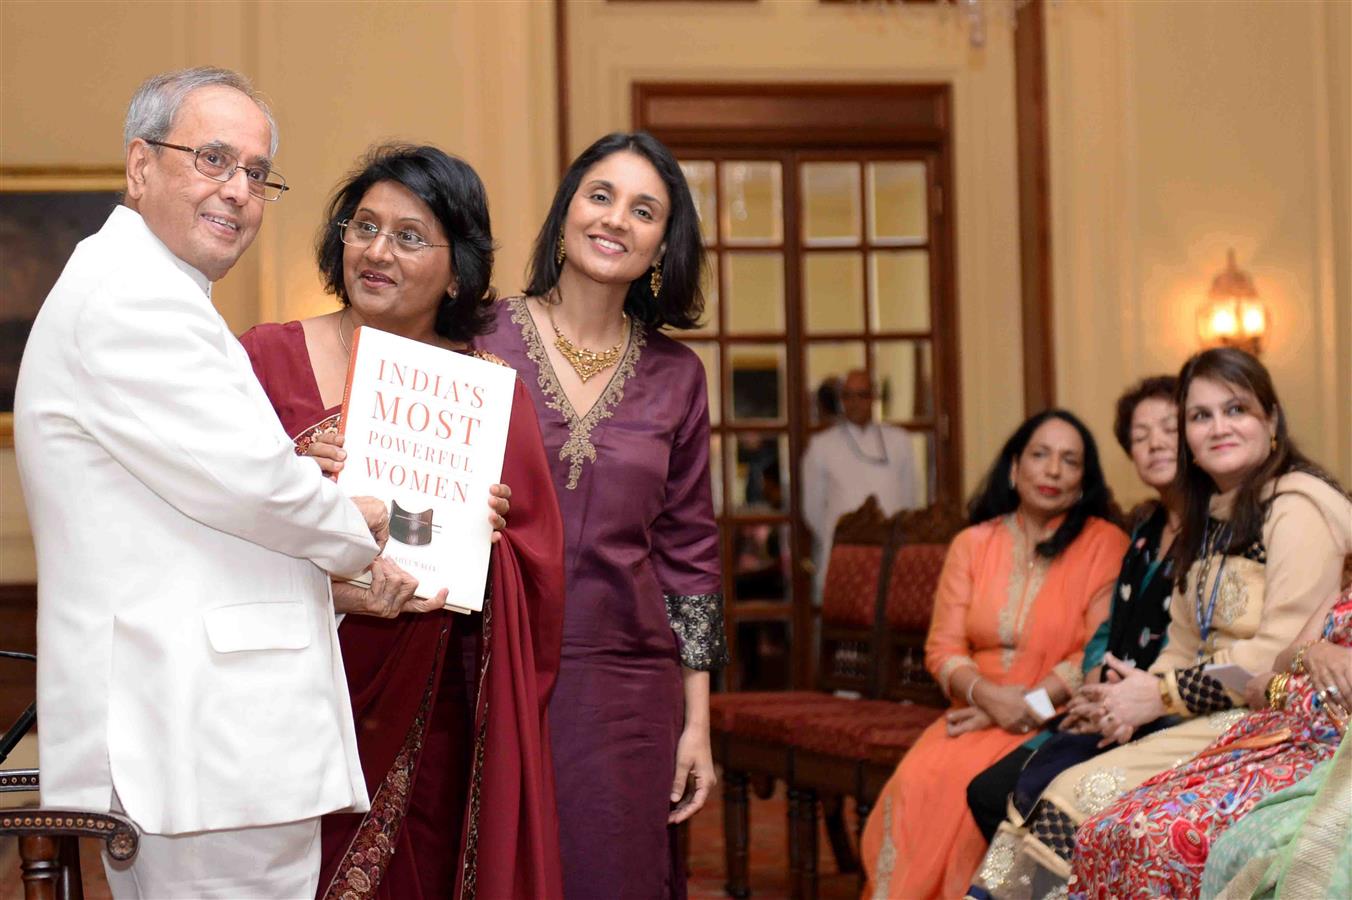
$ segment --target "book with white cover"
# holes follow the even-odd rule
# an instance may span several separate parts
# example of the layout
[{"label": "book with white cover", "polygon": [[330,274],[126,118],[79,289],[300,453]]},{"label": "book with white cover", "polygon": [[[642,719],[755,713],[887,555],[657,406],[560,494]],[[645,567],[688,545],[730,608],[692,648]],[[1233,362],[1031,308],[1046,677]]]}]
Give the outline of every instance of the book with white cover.
[{"label": "book with white cover", "polygon": [[1045,722],[1056,715],[1056,710],[1050,699],[1049,694],[1045,688],[1039,688],[1025,694],[1025,700],[1041,721]]},{"label": "book with white cover", "polygon": [[363,326],[354,333],[341,421],[347,458],[336,483],[350,496],[372,496],[386,501],[390,515],[390,537],[383,554],[419,580],[416,596],[432,599],[443,587],[449,590],[447,608],[462,612],[482,610],[491,544],[489,488],[500,480],[516,380],[515,371],[509,367]]},{"label": "book with white cover", "polygon": [[1208,676],[1221,683],[1227,690],[1242,696],[1245,692],[1247,685],[1254,675],[1242,666],[1235,664],[1213,664],[1205,665],[1203,672]]}]

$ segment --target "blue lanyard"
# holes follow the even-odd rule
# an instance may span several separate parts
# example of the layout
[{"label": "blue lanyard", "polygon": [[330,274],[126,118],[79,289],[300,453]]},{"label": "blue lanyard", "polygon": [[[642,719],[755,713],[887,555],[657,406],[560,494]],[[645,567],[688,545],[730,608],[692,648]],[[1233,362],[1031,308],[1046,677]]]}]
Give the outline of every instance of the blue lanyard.
[{"label": "blue lanyard", "polygon": [[1196,589],[1198,604],[1197,612],[1201,639],[1197,655],[1198,661],[1204,660],[1207,643],[1212,627],[1217,600],[1227,558],[1223,545],[1228,545],[1228,525],[1221,529],[1214,544],[1209,540],[1210,523],[1208,523],[1204,537],[1203,548],[1209,558],[1216,549],[1222,548],[1221,558],[1211,590],[1208,604],[1204,611],[1201,602],[1202,593],[1205,588],[1205,581],[1210,565],[1204,566]]}]

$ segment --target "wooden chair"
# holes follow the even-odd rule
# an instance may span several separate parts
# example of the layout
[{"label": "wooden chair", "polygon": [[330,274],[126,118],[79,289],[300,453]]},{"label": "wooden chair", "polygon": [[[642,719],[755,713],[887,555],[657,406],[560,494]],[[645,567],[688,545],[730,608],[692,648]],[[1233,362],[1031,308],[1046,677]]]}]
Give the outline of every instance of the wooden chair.
[{"label": "wooden chair", "polygon": [[[135,858],[139,845],[139,832],[130,820],[119,814],[26,806],[0,809],[0,834],[18,837],[21,875],[25,900],[83,900],[83,890],[79,852],[79,838],[84,837],[102,839],[110,857],[121,862]],[[31,792],[39,789],[39,769],[0,769],[0,793]],[[0,764],[4,761],[35,722],[35,706],[30,705],[0,738]],[[1,657],[34,660],[31,654],[0,651]]]},{"label": "wooden chair", "polygon": [[[875,619],[879,664],[875,670],[874,700],[865,699],[833,710],[807,710],[793,716],[777,710],[759,716],[776,722],[790,753],[789,776],[790,891],[793,897],[815,898],[817,893],[817,812],[819,803],[828,808],[838,807],[846,796],[855,798],[859,833],[887,776],[918,737],[942,713],[947,701],[924,667],[923,647],[933,608],[933,601],[948,542],[966,524],[956,511],[941,507],[899,513],[894,522],[896,551],[891,562]],[[838,862],[842,854],[835,833],[830,833]],[[887,774],[879,782],[876,775],[885,769]],[[762,723],[753,715],[752,727]],[[855,864],[840,871],[858,870]]]},{"label": "wooden chair", "polygon": [[[821,648],[814,691],[797,691],[725,693],[711,696],[711,728],[715,760],[721,764],[723,786],[726,890],[732,897],[748,897],[749,790],[753,783],[759,796],[769,797],[777,780],[789,781],[789,752],[774,723],[811,709],[825,715],[856,702],[833,695],[836,690],[864,696],[877,686],[876,663],[879,653],[877,619],[879,600],[894,548],[895,523],[884,517],[875,499],[870,497],[860,509],[843,516],[837,525],[823,593]],[[838,806],[827,818],[840,863],[848,869],[854,859]],[[765,729],[762,714],[775,711],[782,715],[770,716],[771,728]]]}]

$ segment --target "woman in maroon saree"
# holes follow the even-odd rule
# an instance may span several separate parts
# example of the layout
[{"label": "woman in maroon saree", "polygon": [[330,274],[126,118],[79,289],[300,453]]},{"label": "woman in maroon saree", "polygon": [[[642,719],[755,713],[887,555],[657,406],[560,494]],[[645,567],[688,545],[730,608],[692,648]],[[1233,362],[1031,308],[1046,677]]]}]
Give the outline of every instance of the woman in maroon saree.
[{"label": "woman in maroon saree", "polygon": [[[493,548],[484,614],[467,616],[442,610],[399,612],[361,588],[335,584],[335,605],[342,611],[375,613],[345,616],[338,633],[371,805],[370,812],[331,814],[323,822],[319,896],[335,898],[551,898],[562,893],[547,707],[558,668],[563,613],[562,526],[530,394],[517,380],[502,478],[520,498]],[[499,361],[467,346],[487,323],[492,244],[482,186],[470,167],[430,147],[378,149],[332,198],[318,253],[324,278],[345,305],[341,312],[300,322],[255,327],[241,338],[261,382],[299,453],[314,453],[328,472],[341,468],[341,455],[329,436],[338,422],[351,330],[361,323]],[[427,609],[424,600],[403,609]],[[409,585],[397,599],[410,600]]]}]

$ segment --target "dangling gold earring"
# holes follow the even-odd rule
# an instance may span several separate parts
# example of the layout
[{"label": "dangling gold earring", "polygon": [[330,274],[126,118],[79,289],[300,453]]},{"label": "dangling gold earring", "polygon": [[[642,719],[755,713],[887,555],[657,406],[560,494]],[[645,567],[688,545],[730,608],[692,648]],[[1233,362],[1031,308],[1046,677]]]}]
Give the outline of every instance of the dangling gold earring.
[{"label": "dangling gold earring", "polygon": [[653,270],[650,276],[650,288],[654,297],[657,297],[660,292],[662,285],[662,261],[659,259],[654,265]]},{"label": "dangling gold earring", "polygon": [[559,236],[555,259],[557,264],[561,266],[566,256],[566,252],[564,238],[562,231]]},{"label": "dangling gold earring", "polygon": [[1278,441],[1275,434],[1271,436],[1270,444],[1270,448],[1271,452],[1276,452],[1278,447]]}]

